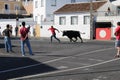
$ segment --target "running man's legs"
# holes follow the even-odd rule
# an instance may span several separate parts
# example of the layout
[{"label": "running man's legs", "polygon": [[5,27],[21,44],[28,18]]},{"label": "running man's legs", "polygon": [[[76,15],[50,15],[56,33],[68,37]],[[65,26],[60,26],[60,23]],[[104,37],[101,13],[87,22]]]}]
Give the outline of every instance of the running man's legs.
[{"label": "running man's legs", "polygon": [[52,39],[54,36],[55,35],[51,35],[50,40],[51,38],[51,42],[52,44]]},{"label": "running man's legs", "polygon": [[60,40],[55,36],[57,35],[53,35],[53,36],[60,44]]}]

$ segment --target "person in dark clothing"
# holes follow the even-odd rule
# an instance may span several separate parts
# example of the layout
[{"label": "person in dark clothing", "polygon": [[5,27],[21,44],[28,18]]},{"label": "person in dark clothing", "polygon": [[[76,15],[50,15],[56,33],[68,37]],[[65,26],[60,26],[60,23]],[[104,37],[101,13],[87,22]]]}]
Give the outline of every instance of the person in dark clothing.
[{"label": "person in dark clothing", "polygon": [[12,31],[10,29],[10,25],[8,24],[7,23],[6,28],[3,32],[4,39],[5,49],[6,52],[13,52],[12,49],[11,41],[11,37]]},{"label": "person in dark clothing", "polygon": [[18,34],[18,26],[16,26],[15,29],[15,35],[17,38]]}]

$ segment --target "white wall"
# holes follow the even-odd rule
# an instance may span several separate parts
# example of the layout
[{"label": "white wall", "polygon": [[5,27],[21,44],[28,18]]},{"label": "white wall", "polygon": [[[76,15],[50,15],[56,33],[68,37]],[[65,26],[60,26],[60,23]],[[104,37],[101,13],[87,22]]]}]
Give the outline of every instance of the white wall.
[{"label": "white wall", "polygon": [[[83,16],[86,15],[90,15],[88,14],[83,13],[85,14],[79,14],[81,13],[75,14],[76,13],[72,14],[68,14],[64,15],[60,14],[56,14],[54,18],[55,18],[54,21],[55,19],[55,24],[53,26],[59,30],[60,32],[61,33],[57,33],[57,36],[61,38],[67,38],[62,36],[62,32],[60,31],[68,30],[75,30],[79,31],[83,33],[84,33],[86,34],[81,34],[82,38],[85,39],[90,39],[90,24],[86,25],[83,24]],[[48,29],[51,25],[43,25],[43,27],[40,31],[40,36],[43,37],[50,37],[51,34],[49,30],[48,32]],[[78,25],[70,25],[70,17],[72,16],[78,16],[78,22],[79,20]],[[66,20],[67,22],[66,23],[68,24],[64,25],[59,25],[59,17],[62,16],[66,16]]]},{"label": "white wall", "polygon": [[[54,12],[55,11],[61,7],[66,4],[71,3],[71,0],[57,0],[56,6],[51,6],[51,0],[44,0],[44,7],[41,7],[40,4],[41,4],[40,1],[42,0],[33,0],[33,17],[35,21],[35,16],[39,17],[38,18],[37,23],[40,24],[41,24],[40,20],[41,22],[41,17],[40,19],[41,15],[43,15],[43,19],[46,18],[49,22],[51,19],[50,14],[51,16]],[[76,0],[76,2],[89,2],[89,0]],[[36,7],[35,9],[35,1],[38,1],[38,5],[39,4],[37,9]],[[94,1],[95,0],[93,0],[93,1]]]},{"label": "white wall", "polygon": [[[12,25],[13,29],[12,30],[12,35],[15,36],[15,31],[16,23],[16,19],[0,19],[0,28],[1,26],[0,32],[2,33],[5,28],[6,30],[6,26],[7,24]],[[22,20],[26,22],[26,27],[28,27],[30,25],[31,26],[29,35],[32,36],[33,36],[33,31],[34,25],[28,23],[28,22],[24,20]],[[20,25],[22,21],[19,21],[17,25],[19,26]]]},{"label": "white wall", "polygon": [[97,17],[97,20],[96,18],[97,22],[111,22],[112,23],[111,32],[112,30],[111,34],[112,32],[111,37],[115,37],[114,34],[115,29],[117,26],[117,22],[120,22],[120,16],[110,16],[104,17],[106,16],[100,16],[102,17]]},{"label": "white wall", "polygon": [[5,28],[6,30],[6,25],[8,24],[12,25],[13,29],[12,31],[12,35],[15,35],[15,31],[14,33],[16,25],[16,20],[0,20],[0,28],[1,26],[0,32],[2,33]]}]

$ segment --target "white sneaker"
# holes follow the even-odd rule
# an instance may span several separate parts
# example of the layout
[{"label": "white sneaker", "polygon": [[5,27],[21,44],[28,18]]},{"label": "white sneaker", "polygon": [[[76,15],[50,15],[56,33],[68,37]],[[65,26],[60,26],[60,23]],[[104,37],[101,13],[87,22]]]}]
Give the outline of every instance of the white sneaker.
[{"label": "white sneaker", "polygon": [[21,55],[24,56],[26,55]]}]

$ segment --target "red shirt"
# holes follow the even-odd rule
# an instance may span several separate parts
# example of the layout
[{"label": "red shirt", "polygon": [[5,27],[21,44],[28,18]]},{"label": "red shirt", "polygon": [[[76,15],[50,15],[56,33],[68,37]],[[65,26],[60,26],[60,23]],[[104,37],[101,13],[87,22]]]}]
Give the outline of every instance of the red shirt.
[{"label": "red shirt", "polygon": [[[21,37],[21,41],[22,39],[23,41],[26,36],[28,32],[28,29],[24,27],[23,26],[20,30]],[[26,40],[28,38],[27,36]]]},{"label": "red shirt", "polygon": [[116,40],[120,40],[120,26],[118,26],[115,30],[116,33],[117,31]]},{"label": "red shirt", "polygon": [[57,29],[53,28],[50,28],[47,30],[50,30],[52,34],[55,34],[55,30]]}]

